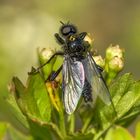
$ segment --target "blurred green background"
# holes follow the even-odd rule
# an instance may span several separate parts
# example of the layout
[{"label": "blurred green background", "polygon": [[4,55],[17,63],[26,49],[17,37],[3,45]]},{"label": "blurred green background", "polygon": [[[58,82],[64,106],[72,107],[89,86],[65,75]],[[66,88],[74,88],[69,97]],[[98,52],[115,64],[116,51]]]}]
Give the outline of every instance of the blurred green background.
[{"label": "blurred green background", "polygon": [[[15,118],[11,115],[8,109],[8,105],[6,105],[3,99],[8,93],[7,86],[11,79],[14,75],[18,76],[25,83],[27,76],[27,72],[30,71],[31,66],[37,66],[37,62],[36,47],[54,47],[59,49],[58,45],[54,39],[54,33],[58,32],[60,25],[59,20],[65,22],[69,21],[74,24],[78,27],[79,31],[84,31],[89,32],[94,39],[94,47],[104,56],[105,49],[111,44],[118,44],[125,49],[125,65],[124,72],[132,72],[136,79],[140,79],[140,71],[139,73],[140,66],[139,59],[140,45],[140,1],[136,0],[123,0],[125,1],[117,0],[118,1],[110,0],[106,1],[100,0],[78,0],[80,1],[72,0],[69,1],[65,0],[10,0],[0,0],[0,120],[10,120],[10,122],[14,122]],[[4,115],[9,113],[10,115]]]}]

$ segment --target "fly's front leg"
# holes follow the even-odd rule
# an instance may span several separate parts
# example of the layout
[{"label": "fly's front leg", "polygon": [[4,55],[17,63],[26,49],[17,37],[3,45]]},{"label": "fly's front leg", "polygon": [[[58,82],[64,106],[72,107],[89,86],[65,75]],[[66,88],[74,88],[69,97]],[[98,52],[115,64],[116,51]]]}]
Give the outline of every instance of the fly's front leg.
[{"label": "fly's front leg", "polygon": [[58,33],[54,33],[56,34],[54,35],[58,43],[61,45],[65,44],[65,42],[63,38],[62,39]]},{"label": "fly's front leg", "polygon": [[59,69],[55,72],[52,72],[46,81],[53,81],[58,75],[62,69],[63,65],[61,65]]},{"label": "fly's front leg", "polygon": [[64,52],[57,52],[53,54],[48,61],[40,66],[32,72],[28,73],[31,74],[39,72],[39,70],[51,61],[55,56],[59,55],[63,56],[61,55],[64,55]]}]

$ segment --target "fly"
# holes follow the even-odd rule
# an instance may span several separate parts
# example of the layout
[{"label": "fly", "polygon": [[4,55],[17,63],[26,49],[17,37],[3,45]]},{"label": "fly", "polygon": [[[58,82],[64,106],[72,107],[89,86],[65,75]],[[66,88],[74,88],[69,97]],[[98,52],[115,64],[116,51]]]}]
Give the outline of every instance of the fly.
[{"label": "fly", "polygon": [[57,76],[60,72],[62,69],[63,81],[62,79],[63,100],[66,112],[71,115],[76,109],[79,99],[83,96],[85,102],[95,102],[98,95],[105,104],[109,104],[112,102],[111,100],[109,91],[104,80],[102,76],[102,70],[95,62],[89,50],[90,45],[89,42],[84,40],[84,39],[87,34],[86,32],[78,33],[77,29],[73,24],[69,24],[69,23],[65,24],[61,21],[62,27],[61,25],[59,34],[57,33],[54,35],[58,43],[62,46],[63,50],[64,51],[59,51],[52,55],[52,57],[45,63],[39,67],[38,67],[37,71],[45,65],[51,61],[51,59],[57,55],[60,55],[64,57],[64,61],[62,65],[56,72],[52,73],[50,77],[49,78],[50,81],[53,81]]}]

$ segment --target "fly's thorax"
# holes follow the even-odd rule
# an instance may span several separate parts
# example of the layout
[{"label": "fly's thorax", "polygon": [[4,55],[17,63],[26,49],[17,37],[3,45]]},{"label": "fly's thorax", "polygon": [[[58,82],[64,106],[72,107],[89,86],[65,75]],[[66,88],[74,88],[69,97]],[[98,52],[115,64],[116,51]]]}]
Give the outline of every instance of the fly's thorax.
[{"label": "fly's thorax", "polygon": [[65,48],[67,51],[67,53],[80,52],[84,50],[83,41],[84,40],[82,40],[75,34],[73,35],[71,35],[67,37],[65,41],[67,42],[65,42],[66,44]]},{"label": "fly's thorax", "polygon": [[80,53],[74,52],[76,53],[66,54],[64,56],[64,61],[68,61],[71,62],[69,61],[75,62],[76,61],[80,61],[84,59],[85,59],[86,55],[86,53]]}]

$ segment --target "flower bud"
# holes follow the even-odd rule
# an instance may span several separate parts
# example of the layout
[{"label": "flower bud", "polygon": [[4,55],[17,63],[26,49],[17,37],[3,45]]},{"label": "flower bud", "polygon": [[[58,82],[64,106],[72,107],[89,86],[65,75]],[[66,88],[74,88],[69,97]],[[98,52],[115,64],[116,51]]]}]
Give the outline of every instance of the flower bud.
[{"label": "flower bud", "polygon": [[119,45],[115,45],[115,46],[110,45],[107,49],[106,52],[106,59],[109,61],[110,60],[114,57],[123,58],[124,50],[119,47]]},{"label": "flower bud", "polygon": [[105,64],[105,60],[103,59],[101,55],[97,55],[99,56],[93,56],[94,61],[95,59],[96,64],[103,68],[104,68]]},{"label": "flower bud", "polygon": [[[48,61],[55,52],[54,50],[47,48],[42,48],[40,49],[39,47],[37,53],[38,51],[39,62],[40,60],[40,65],[42,65]],[[42,68],[42,72],[44,76],[45,80],[46,80],[51,73],[52,71],[53,66],[55,62],[56,58],[54,57],[51,61],[44,66]]]},{"label": "flower bud", "polygon": [[87,41],[91,46],[93,43],[94,39],[90,37],[92,36],[88,33],[85,37],[84,40],[85,41]]},{"label": "flower bud", "polygon": [[107,49],[106,52],[105,65],[105,69],[108,74],[110,71],[113,71],[117,73],[122,70],[122,69],[124,65],[124,50],[119,47],[119,45],[114,46],[110,45]]},{"label": "flower bud", "polygon": [[117,75],[123,68],[124,66],[124,50],[119,47],[119,45],[113,46],[111,45],[107,48],[106,53],[105,64],[106,78],[107,84],[111,84],[110,83]]},{"label": "flower bud", "polygon": [[41,61],[45,61],[45,62],[50,59],[50,58],[55,52],[56,51],[46,48],[38,48],[38,51],[37,49],[39,58]]},{"label": "flower bud", "polygon": [[117,57],[113,57],[115,58],[111,58],[113,59],[109,61],[108,66],[110,71],[118,72],[122,70],[124,66],[124,62],[122,58]]}]

